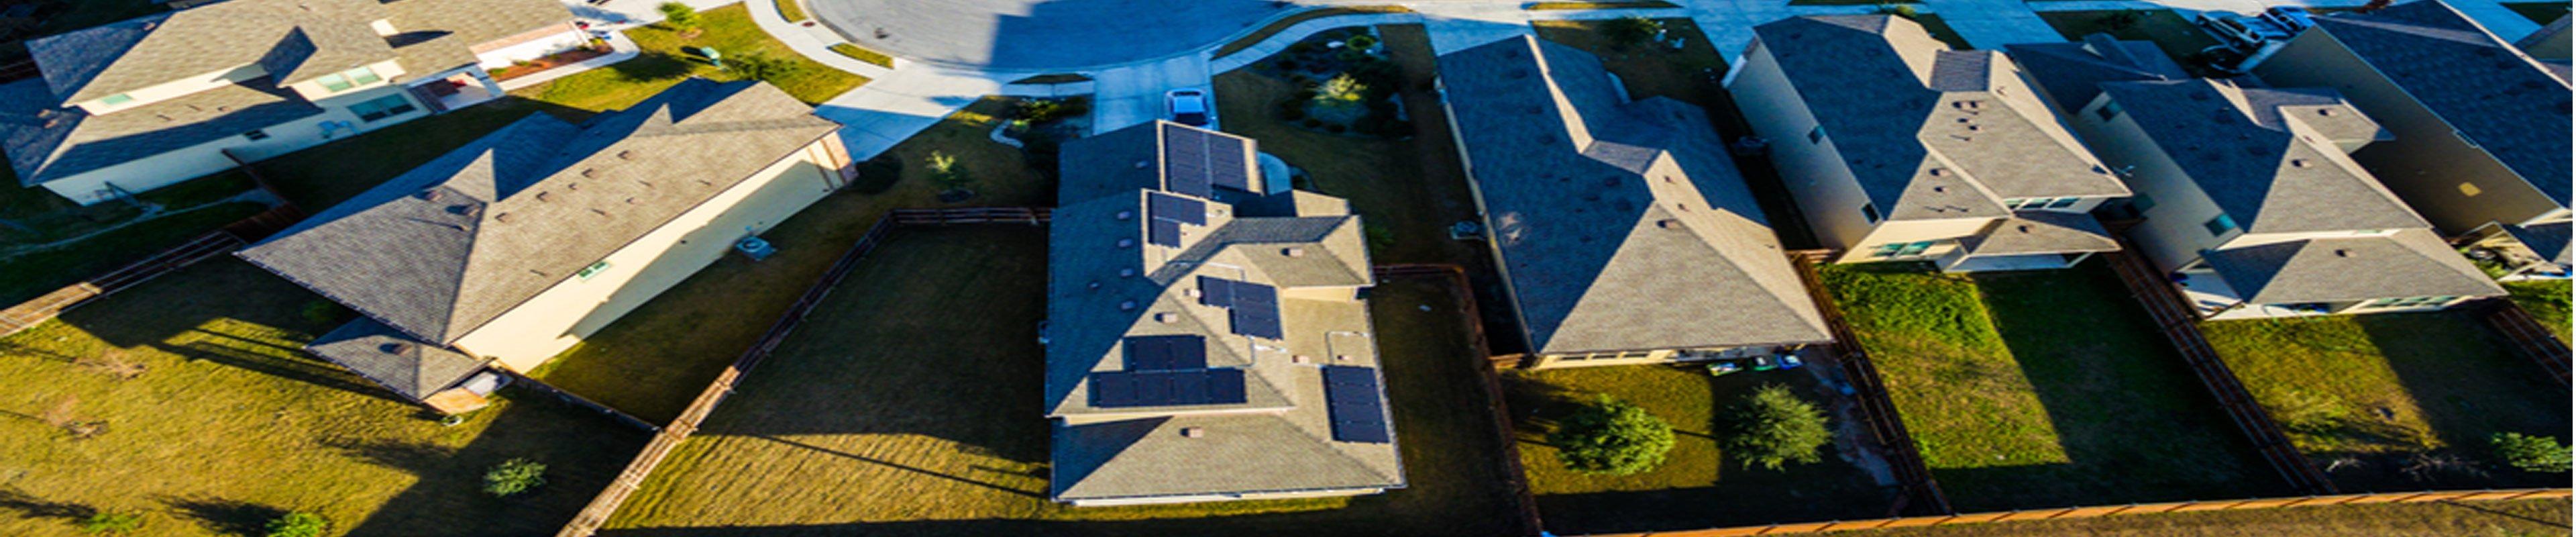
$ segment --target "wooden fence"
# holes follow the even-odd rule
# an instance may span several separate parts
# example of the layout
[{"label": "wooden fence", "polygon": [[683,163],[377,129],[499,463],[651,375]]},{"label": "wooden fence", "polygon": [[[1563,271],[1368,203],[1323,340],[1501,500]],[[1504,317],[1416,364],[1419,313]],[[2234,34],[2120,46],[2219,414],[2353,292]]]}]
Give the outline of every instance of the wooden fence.
[{"label": "wooden fence", "polygon": [[2175,348],[2188,367],[2220,404],[2222,409],[2265,459],[2298,494],[2332,494],[2337,490],[2324,473],[2293,445],[2277,423],[2258,403],[2209,344],[2198,327],[2199,320],[2180,291],[2167,281],[2142,258],[2131,253],[2138,251],[2124,238],[2122,251],[2100,254],[2157,324],[2157,329]]},{"label": "wooden fence", "polygon": [[970,207],[966,208],[931,209],[897,209],[889,214],[896,224],[905,226],[1004,223],[1044,224],[1050,220],[1052,210],[1048,208],[1016,207]]},{"label": "wooden fence", "polygon": [[1591,537],[1727,537],[1815,533],[1890,528],[1953,525],[2013,521],[2087,518],[2116,515],[2283,508],[2378,503],[2417,503],[2447,501],[2491,501],[2569,497],[2572,491],[2567,488],[2406,492],[2335,495],[2097,506],[1911,517],[1721,528],[1665,532],[1602,534]]},{"label": "wooden fence", "polygon": [[[1854,390],[1854,397],[1875,439],[1882,447],[1892,471],[1905,492],[1906,501],[1920,504],[1936,513],[1953,513],[1951,508],[1921,455],[1919,447],[1904,426],[1888,395],[1885,385],[1855,333],[1849,328],[1836,302],[1823,285],[1816,267],[1836,253],[1830,250],[1800,250],[1788,252],[1805,288],[1815,303],[1835,340],[1830,349],[1840,356],[1837,361]],[[1909,506],[1901,503],[1896,510],[1901,512]]]},{"label": "wooden fence", "polygon": [[2486,310],[2478,315],[2491,324],[2521,352],[2536,362],[2563,386],[2570,384],[2569,354],[2570,350],[2566,343],[2547,330],[2525,310],[2509,300],[2501,299],[2488,299],[2486,304],[2478,306]]},{"label": "wooden fence", "polygon": [[1475,300],[1474,290],[1462,266],[1441,264],[1398,264],[1373,266],[1373,275],[1381,281],[1393,277],[1429,277],[1442,278],[1450,285],[1457,300],[1455,306],[1462,316],[1474,346],[1475,356],[1489,357],[1475,364],[1482,377],[1484,391],[1490,402],[1490,412],[1495,422],[1497,440],[1504,449],[1497,470],[1511,489],[1509,493],[1514,499],[1524,536],[1533,537],[1543,534],[1543,526],[1514,435],[1510,414],[1484,327],[1483,318]]},{"label": "wooden fence", "polygon": [[292,204],[281,204],[266,211],[189,240],[152,256],[101,275],[56,290],[0,311],[0,336],[7,336],[50,320],[71,309],[198,262],[227,254],[289,226],[303,217],[303,213]]}]

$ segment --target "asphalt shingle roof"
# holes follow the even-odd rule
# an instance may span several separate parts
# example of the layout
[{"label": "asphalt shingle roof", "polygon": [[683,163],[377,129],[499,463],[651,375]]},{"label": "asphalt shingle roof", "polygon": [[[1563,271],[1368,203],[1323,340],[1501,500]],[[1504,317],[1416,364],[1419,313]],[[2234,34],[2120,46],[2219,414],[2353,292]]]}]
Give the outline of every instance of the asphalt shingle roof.
[{"label": "asphalt shingle roof", "polygon": [[2308,239],[2213,251],[2205,255],[2210,265],[2238,294],[2257,304],[2285,304],[2435,296],[2496,296],[2505,294],[2502,288],[2428,229],[2407,229],[2384,235]]},{"label": "asphalt shingle roof", "polygon": [[1699,109],[1666,98],[1624,103],[1596,57],[1567,47],[1526,36],[1444,54],[1439,59],[1442,83],[1532,349],[1542,355],[1824,342],[1831,339],[1813,303],[1800,285],[1767,222]]},{"label": "asphalt shingle roof", "polygon": [[421,340],[447,344],[774,163],[789,157],[839,127],[774,87],[754,82],[720,83],[692,78],[626,110],[604,113],[577,127],[543,114],[534,114],[301,222],[238,255]]},{"label": "asphalt shingle roof", "polygon": [[2084,36],[2083,42],[2013,44],[2004,46],[2007,55],[2030,75],[2038,87],[2061,112],[2070,113],[2080,110],[2101,93],[2098,84],[2105,82],[2171,80],[2189,79],[2189,75],[2151,42],[2113,40],[2103,33]]},{"label": "asphalt shingle roof", "polygon": [[2317,17],[2318,29],[2339,42],[2412,97],[2563,207],[2570,203],[2571,155],[2576,152],[2567,131],[2571,120],[2571,88],[2569,82],[2449,6],[2433,0],[2394,5],[2368,14]]},{"label": "asphalt shingle roof", "polygon": [[2119,245],[2099,222],[2087,214],[2045,210],[2039,211],[2017,211],[2013,217],[1999,220],[1985,232],[1961,239],[1962,245],[1971,255],[1988,256],[2083,252],[2103,252],[2120,250]]},{"label": "asphalt shingle roof", "polygon": [[30,186],[131,161],[141,157],[169,152],[320,114],[325,111],[287,90],[264,83],[226,85],[166,101],[104,115],[92,115],[78,108],[53,108],[47,105],[51,98],[42,80],[24,80],[0,85],[0,148],[5,148],[10,165],[24,186]]},{"label": "asphalt shingle roof", "polygon": [[343,325],[316,339],[305,348],[312,353],[348,368],[361,376],[414,399],[424,399],[455,384],[480,371],[487,362],[438,344],[413,339],[390,327],[371,319],[362,318]]},{"label": "asphalt shingle roof", "polygon": [[2223,81],[2199,80],[2107,83],[2101,86],[2194,183],[2249,233],[2285,233],[2420,228],[2431,226],[2334,145],[2339,141],[2366,141],[2378,138],[2382,130],[2332,90],[2241,88]]}]

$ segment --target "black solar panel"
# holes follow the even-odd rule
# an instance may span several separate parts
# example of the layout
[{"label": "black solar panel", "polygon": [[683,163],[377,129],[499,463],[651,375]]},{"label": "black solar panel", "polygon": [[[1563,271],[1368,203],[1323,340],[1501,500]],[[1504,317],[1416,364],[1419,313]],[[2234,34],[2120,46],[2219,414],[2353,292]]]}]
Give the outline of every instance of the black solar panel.
[{"label": "black solar panel", "polygon": [[1249,169],[1245,162],[1246,151],[1236,142],[1202,134],[1201,137],[1209,140],[1207,167],[1213,184],[1251,192]]},{"label": "black solar panel", "polygon": [[1206,349],[1204,339],[1196,335],[1165,335],[1161,336],[1142,336],[1125,338],[1123,345],[1125,352],[1124,371],[1193,370],[1206,368]]},{"label": "black solar panel", "polygon": [[1166,179],[1165,190],[1203,198],[1212,195],[1207,158],[1207,138],[1203,133],[1184,127],[1166,126],[1164,132],[1164,171]]},{"label": "black solar panel", "polygon": [[1185,371],[1135,372],[1106,372],[1091,374],[1091,405],[1098,407],[1173,406],[1223,404],[1239,404],[1247,401],[1243,372],[1238,369],[1200,369]]},{"label": "black solar panel", "polygon": [[1374,368],[1329,366],[1323,369],[1331,432],[1334,439],[1342,442],[1383,443],[1391,442],[1391,435],[1380,396],[1379,379]]},{"label": "black solar panel", "polygon": [[1276,289],[1266,285],[1232,281],[1233,304],[1230,311],[1233,332],[1237,334],[1268,339],[1283,339]]},{"label": "black solar panel", "polygon": [[1233,292],[1236,282],[1229,280],[1202,275],[1199,279],[1201,291],[1200,302],[1204,305],[1220,307],[1233,307]]},{"label": "black solar panel", "polygon": [[1172,220],[1193,225],[1206,225],[1206,208],[1204,202],[1197,200],[1157,193],[1149,193],[1149,214],[1151,218]]},{"label": "black solar panel", "polygon": [[1148,235],[1149,243],[1160,246],[1176,248],[1180,247],[1182,243],[1182,230],[1179,222],[1162,219],[1154,219],[1149,222]]}]

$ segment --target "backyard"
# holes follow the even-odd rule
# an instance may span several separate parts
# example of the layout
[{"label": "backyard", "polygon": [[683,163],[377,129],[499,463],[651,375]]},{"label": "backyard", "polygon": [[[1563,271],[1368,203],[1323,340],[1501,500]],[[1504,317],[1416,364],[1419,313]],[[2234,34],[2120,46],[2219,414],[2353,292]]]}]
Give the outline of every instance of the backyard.
[{"label": "backyard", "polygon": [[2571,317],[2570,313],[2571,285],[2569,281],[2561,279],[2506,282],[2502,284],[2510,294],[2509,299],[2528,313],[2540,324],[2557,336],[2562,342],[2570,340]]},{"label": "backyard", "polygon": [[[1752,467],[1722,451],[1719,436],[1731,419],[1724,411],[1766,384],[1785,385],[1819,408],[1831,408],[1832,388],[1818,379],[1830,366],[1711,377],[1701,366],[1639,365],[1514,371],[1505,376],[1508,405],[1513,411],[1524,469],[1548,530],[1562,534],[1650,531],[1886,517],[1893,514],[1895,491],[1881,485],[1841,450],[1827,445],[1821,463],[1789,465],[1784,471]],[[1546,439],[1552,424],[1579,410],[1599,393],[1641,406],[1674,427],[1676,443],[1663,464],[1650,471],[1624,476],[1586,474],[1567,469]],[[1866,436],[1865,429],[1842,427],[1850,435]]]},{"label": "backyard", "polygon": [[[317,296],[242,262],[219,258],[157,279],[0,341],[0,404],[0,467],[10,468],[0,490],[0,535],[69,535],[80,518],[95,512],[138,512],[149,534],[248,534],[273,517],[289,510],[317,512],[352,534],[481,535],[549,533],[587,502],[646,440],[642,432],[544,397],[510,389],[499,402],[448,427],[366,380],[299,352],[300,345],[350,316]],[[483,470],[516,456],[547,463],[547,485],[525,496],[497,500],[479,491]]]},{"label": "backyard", "polygon": [[2467,311],[2373,314],[2203,323],[2203,332],[2235,373],[2288,434],[2292,442],[2346,491],[2535,486],[2566,486],[2568,475],[2525,472],[2490,463],[2489,435],[2502,432],[2569,438],[2568,392]]},{"label": "backyard", "polygon": [[11,275],[0,279],[0,305],[15,304],[142,259],[163,249],[265,210],[268,204],[251,193],[253,187],[247,176],[238,172],[220,173],[137,195],[133,202],[113,201],[82,207],[44,188],[20,187],[11,171],[0,165],[0,274]]},{"label": "backyard", "polygon": [[1959,276],[1934,273],[1919,264],[1832,265],[1823,269],[1824,280],[1880,372],[1892,400],[1953,507],[1961,512],[2135,502],[2272,496],[2287,492],[2271,470],[2261,462],[2108,268],[2097,260],[2072,269]]},{"label": "backyard", "polygon": [[1977,524],[1924,528],[1894,528],[1855,534],[1871,537],[2235,537],[2254,535],[2270,537],[2345,537],[2363,535],[2534,537],[2568,534],[2570,502],[2564,498],[2545,500],[2361,504],[2337,506],[2182,513]]},{"label": "backyard", "polygon": [[1009,225],[899,230],[834,293],[612,520],[606,535],[985,535],[1046,533],[1313,534],[1491,535],[1510,532],[1513,506],[1495,461],[1501,457],[1462,323],[1445,307],[1452,299],[1438,286],[1392,281],[1373,290],[1372,299],[1409,487],[1365,497],[1075,509],[1046,500],[1049,424],[1040,410],[1043,358],[1034,330],[1044,313],[1046,236],[1041,230]]},{"label": "backyard", "polygon": [[736,70],[719,69],[694,49],[711,46],[729,66],[739,66],[758,57],[781,64],[784,74],[766,80],[806,103],[819,103],[866,83],[869,79],[819,64],[796,53],[757,27],[743,3],[700,12],[701,34],[690,38],[662,24],[634,27],[622,31],[643,50],[640,57],[511,92],[520,96],[590,111],[617,109],[632,105],[692,75],[724,81],[743,78]]}]

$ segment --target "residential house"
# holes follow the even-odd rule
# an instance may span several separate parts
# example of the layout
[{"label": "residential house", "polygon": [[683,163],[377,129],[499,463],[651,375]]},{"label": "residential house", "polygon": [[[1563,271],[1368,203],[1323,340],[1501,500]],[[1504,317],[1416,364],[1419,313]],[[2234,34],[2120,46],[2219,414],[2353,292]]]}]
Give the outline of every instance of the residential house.
[{"label": "residential house", "polygon": [[1596,57],[1553,42],[1523,36],[1443,54],[1438,58],[1444,100],[1512,305],[1523,327],[1521,336],[1540,367],[1655,363],[1767,354],[1833,339],[1765,218],[1701,109],[1667,98],[1628,100]]},{"label": "residential house", "polygon": [[2563,70],[2532,58],[2446,4],[2425,0],[2359,14],[2318,17],[2316,29],[2300,34],[2252,71],[2274,86],[2333,88],[2395,136],[2351,156],[2452,241],[2470,245],[2470,254],[2510,275],[2567,276],[2570,266],[2570,154],[2576,152],[2569,133],[2572,88]]},{"label": "residential house", "polygon": [[1054,421],[1050,498],[1076,507],[1373,494],[1407,485],[1389,417],[1365,290],[1373,283],[1361,221],[1341,199],[1300,191],[1270,193],[1269,183],[1287,178],[1262,176],[1253,140],[1160,120],[1067,143],[1062,149],[1060,203],[1051,222],[1045,386],[1047,416]]},{"label": "residential house", "polygon": [[2153,42],[2116,40],[2105,34],[2088,34],[2076,42],[2011,44],[2004,47],[2007,56],[2024,71],[2045,101],[2062,117],[2070,117],[2093,102],[2101,93],[2100,84],[2105,82],[2128,81],[2185,80],[2192,78],[2181,66],[2168,57]]},{"label": "residential house", "polygon": [[1823,245],[1844,251],[1838,262],[1927,260],[1944,271],[2043,269],[2069,267],[2093,253],[2119,248],[2088,211],[2129,191],[2068,133],[2015,63],[1996,51],[1953,51],[1908,19],[1875,15],[1796,17],[1756,26],[1756,38],[1725,81],[1741,110],[1767,146],[1793,198]]},{"label": "residential house", "polygon": [[91,204],[171,184],[500,95],[501,89],[484,70],[585,45],[590,38],[562,3],[546,0],[228,0],[28,41],[26,47],[44,76],[0,86],[0,145],[22,184],[43,187],[78,203]]},{"label": "residential house", "polygon": [[2174,274],[2200,315],[2218,319],[2425,310],[2447,307],[2474,298],[2505,294],[2495,282],[2446,244],[2427,224],[2347,154],[2388,137],[2384,129],[2332,90],[2252,88],[2225,81],[2196,79],[2105,83],[2094,102],[2078,110],[2074,124],[2105,161],[2124,171],[2142,221],[2128,233],[2159,270]]},{"label": "residential house", "polygon": [[625,110],[602,113],[576,125],[542,113],[530,115],[327,210],[241,252],[239,257],[356,311],[363,317],[319,340],[309,350],[406,396],[434,402],[484,366],[528,372],[724,255],[738,241],[768,229],[843,185],[848,162],[834,123],[812,115],[812,109],[768,84],[690,79]]}]

